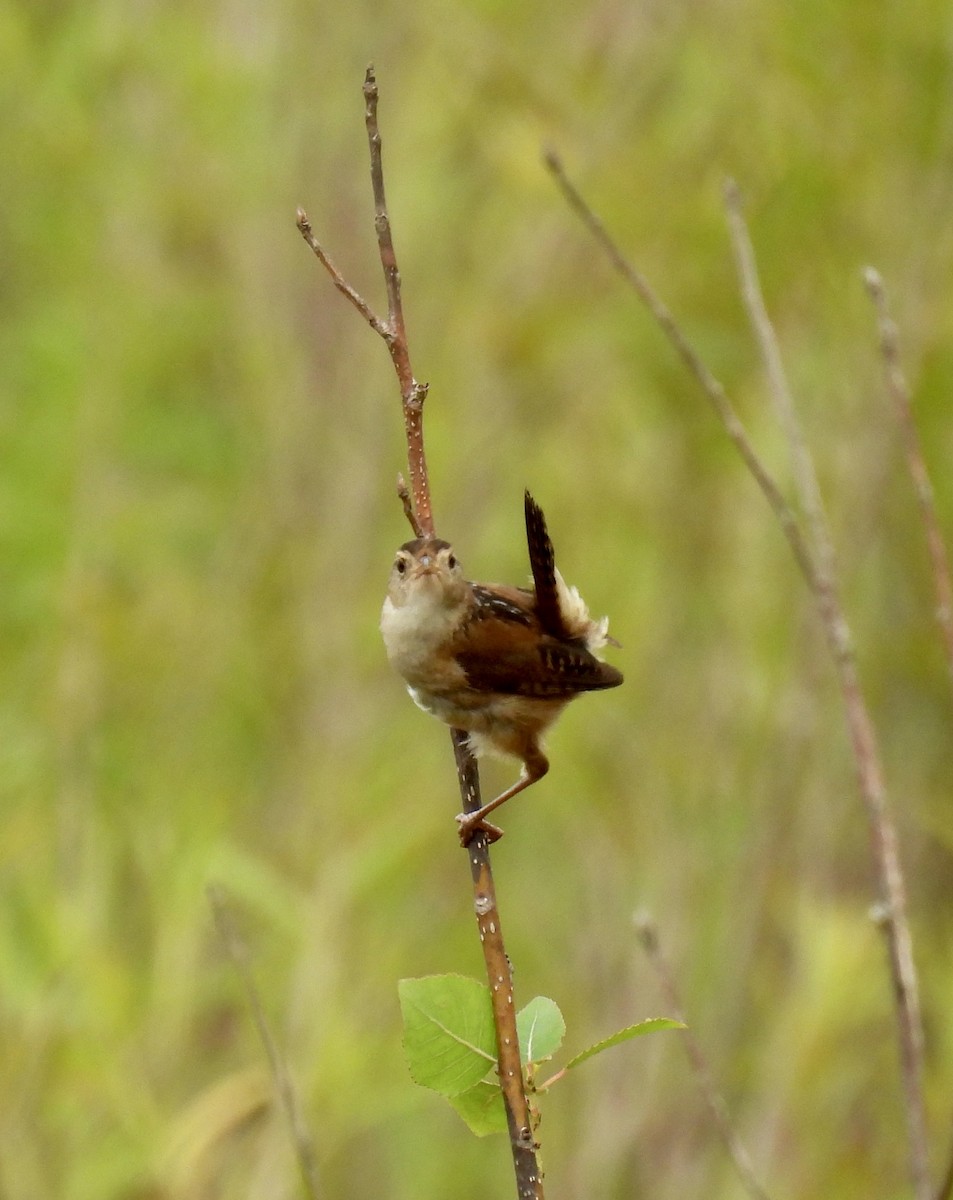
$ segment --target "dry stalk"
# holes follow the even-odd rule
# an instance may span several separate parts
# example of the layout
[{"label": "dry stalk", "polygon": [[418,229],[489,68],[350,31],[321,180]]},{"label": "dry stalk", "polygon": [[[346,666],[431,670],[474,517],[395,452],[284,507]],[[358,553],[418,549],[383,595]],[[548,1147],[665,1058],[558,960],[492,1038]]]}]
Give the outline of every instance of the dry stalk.
[{"label": "dry stalk", "polygon": [[770,391],[791,452],[793,477],[812,538],[816,581],[815,600],[838,675],[853,751],[861,796],[866,810],[879,895],[878,918],[886,938],[895,1000],[913,1185],[918,1200],[930,1200],[929,1159],[923,1087],[923,1033],[917,979],[906,907],[906,892],[896,830],[888,805],[878,740],[861,685],[852,638],[840,598],[833,542],[824,510],[814,464],[786,378],[777,337],[764,302],[754,250],[743,214],[738,189],[729,183],[725,196],[728,220],[743,297],[766,368]]},{"label": "dry stalk", "polygon": [[881,918],[886,937],[894,995],[910,1146],[911,1176],[917,1200],[929,1200],[930,1192],[922,1081],[923,1037],[916,976],[896,831],[888,806],[877,739],[861,687],[850,631],[840,602],[834,568],[834,556],[813,467],[788,390],[775,337],[760,294],[753,254],[734,188],[727,189],[728,213],[744,296],[766,365],[772,394],[788,440],[801,500],[810,528],[807,532],[755,448],[720,382],[709,371],[670,312],[641,273],[624,256],[604,226],[566,174],[558,156],[549,151],[545,160],[564,196],[604,250],[615,268],[636,292],[701,387],[774,512],[813,597],[838,676],[861,795],[867,815]]}]

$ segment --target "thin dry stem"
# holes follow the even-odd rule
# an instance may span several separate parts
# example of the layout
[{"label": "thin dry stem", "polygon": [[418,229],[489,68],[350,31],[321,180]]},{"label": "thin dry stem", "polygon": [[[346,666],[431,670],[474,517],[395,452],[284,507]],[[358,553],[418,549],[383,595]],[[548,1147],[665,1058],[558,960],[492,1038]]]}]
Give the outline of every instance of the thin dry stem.
[{"label": "thin dry stem", "polygon": [[[542,1196],[542,1186],[538,1176],[528,1103],[525,1092],[516,1027],[516,1015],[510,963],[505,950],[489,855],[489,837],[479,828],[467,846],[474,892],[474,905],[492,998],[497,1039],[499,1076],[504,1098],[512,1145],[522,1158],[516,1163],[520,1196]],[[480,783],[476,760],[470,752],[467,733],[453,729],[452,737],[464,810],[469,814],[481,808]],[[525,1179],[519,1180],[521,1160]]]},{"label": "thin dry stem", "polygon": [[[641,273],[625,258],[601,222],[566,175],[559,158],[550,151],[545,160],[568,201],[607,254],[613,265],[634,289],[703,390],[773,510],[816,603],[838,674],[862,798],[866,808],[880,901],[885,913],[892,981],[894,987],[911,1152],[911,1171],[917,1200],[926,1200],[929,1195],[922,1093],[922,1031],[916,978],[896,832],[888,811],[877,740],[861,688],[849,629],[839,600],[832,569],[833,555],[817,489],[804,473],[803,460],[809,457],[798,427],[791,446],[805,510],[811,512],[812,530],[828,547],[815,551],[769,470],[761,460],[719,381],[710,373],[673,318]],[[762,304],[753,306],[753,322],[762,342],[774,387],[774,395],[788,427],[794,418],[780,366],[775,340]],[[744,283],[748,302],[760,293],[755,275],[749,273]],[[750,273],[754,257],[739,253],[739,264]],[[741,218],[738,208],[733,232]]]},{"label": "thin dry stem", "polygon": [[416,537],[420,538],[424,535],[413,509],[411,497],[405,480],[402,474],[398,474],[397,481],[397,491],[398,497],[401,501],[404,513]]},{"label": "thin dry stem", "polygon": [[953,683],[953,586],[950,562],[938,520],[933,489],[913,409],[910,390],[902,368],[897,327],[891,316],[885,289],[880,274],[871,266],[864,271],[864,283],[876,310],[881,353],[887,389],[896,407],[908,463],[926,534],[936,596],[936,614],[951,679]]},{"label": "thin dry stem", "polygon": [[207,894],[220,939],[242,983],[258,1034],[266,1053],[273,1081],[283,1113],[287,1121],[306,1194],[312,1200],[317,1200],[320,1193],[318,1181],[317,1160],[313,1139],[301,1112],[296,1092],[288,1068],[270,1028],[250,966],[247,948],[238,933],[224,892],[218,886],[209,886]]},{"label": "thin dry stem", "polygon": [[382,142],[377,119],[378,91],[373,66],[368,66],[364,79],[365,118],[370,154],[372,184],[375,208],[375,226],[388,303],[388,316],[386,320],[378,316],[359,292],[346,281],[314,234],[310,218],[302,208],[297,209],[296,224],[304,239],[329,274],[335,286],[348,300],[385,342],[394,365],[400,387],[416,526],[424,536],[434,534],[422,424],[424,403],[429,385],[417,381],[412,370],[402,307],[399,272],[385,197],[382,158]]},{"label": "thin dry stem", "polygon": [[916,971],[906,910],[906,893],[896,831],[886,795],[879,744],[861,685],[852,638],[840,598],[833,542],[824,510],[814,464],[787,381],[776,333],[764,302],[755,255],[736,186],[729,184],[725,193],[727,215],[743,297],[765,366],[770,392],[790,448],[795,485],[810,528],[815,560],[815,600],[837,670],[853,749],[861,796],[867,813],[881,905],[889,918],[883,922],[894,990],[911,1159],[911,1175],[918,1200],[930,1200],[929,1159],[923,1088],[923,1034]]},{"label": "thin dry stem", "polygon": [[743,299],[763,357],[769,384],[769,392],[789,448],[798,496],[806,520],[819,581],[832,577],[835,570],[833,545],[828,533],[823,501],[811,453],[806,443],[787,380],[778,342],[764,302],[758,277],[754,250],[743,216],[740,192],[733,180],[727,180],[724,193],[730,232]]},{"label": "thin dry stem", "polygon": [[747,1151],[735,1129],[725,1100],[715,1085],[713,1074],[705,1054],[686,1019],[674,973],[660,946],[657,928],[653,920],[646,914],[637,914],[635,920],[638,938],[657,976],[670,1015],[685,1026],[680,1035],[699,1090],[730,1158],[745,1189],[756,1200],[771,1200],[757,1178]]},{"label": "thin dry stem", "polygon": [[634,290],[669,340],[682,362],[698,382],[775,514],[801,570],[811,582],[814,571],[812,558],[796,517],[767,468],[754,449],[721,383],[714,377],[686,337],[667,308],[641,273],[623,255],[599,219],[569,179],[557,154],[551,150],[546,152],[545,162],[568,202],[603,249],[613,266]]},{"label": "thin dry stem", "polygon": [[329,274],[335,286],[349,301],[381,337],[388,341],[389,332],[386,324],[370,307],[364,299],[343,277],[321,244],[314,235],[310,218],[303,208],[298,207],[296,218],[296,224],[304,239]]},{"label": "thin dry stem", "polygon": [[[359,295],[332,267],[325,251],[314,241],[307,218],[299,209],[298,226],[339,289],[379,333],[388,346],[401,392],[411,489],[400,476],[397,489],[405,514],[416,536],[433,536],[434,526],[423,435],[423,410],[428,386],[417,382],[412,373],[400,291],[400,278],[385,195],[380,133],[378,125],[378,90],[373,68],[369,66],[364,80],[365,113],[375,211],[375,227],[388,300],[388,320],[379,320]],[[502,934],[486,834],[479,830],[466,848],[471,869],[474,904],[492,1002],[498,1052],[498,1071],[507,1119],[519,1200],[544,1200],[543,1185],[533,1136],[520,1058],[511,974]],[[463,731],[450,731],[464,810],[472,813],[481,807],[478,768]]]},{"label": "thin dry stem", "polygon": [[408,462],[417,524],[425,535],[432,535],[434,530],[423,436],[423,408],[429,385],[417,382],[412,370],[401,299],[401,280],[392,238],[391,224],[386,202],[382,157],[382,142],[378,122],[378,90],[373,65],[368,65],[363,88],[365,100],[365,121],[369,146],[372,186],[375,209],[375,225],[388,302],[387,343],[400,385],[408,451]]}]

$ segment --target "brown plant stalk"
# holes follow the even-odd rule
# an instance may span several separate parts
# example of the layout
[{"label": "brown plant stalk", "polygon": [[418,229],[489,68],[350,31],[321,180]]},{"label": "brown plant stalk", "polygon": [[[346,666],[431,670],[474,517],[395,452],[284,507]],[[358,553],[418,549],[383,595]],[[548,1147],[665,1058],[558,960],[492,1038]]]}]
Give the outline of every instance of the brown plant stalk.
[{"label": "brown plant stalk", "polygon": [[815,599],[838,674],[853,749],[861,795],[866,810],[879,891],[878,918],[886,938],[894,992],[914,1191],[919,1200],[930,1200],[929,1159],[923,1086],[923,1033],[916,971],[906,910],[906,893],[895,826],[889,809],[878,740],[861,685],[852,637],[840,598],[833,542],[823,505],[812,456],[805,439],[784,370],[777,337],[763,298],[754,250],[743,214],[738,189],[729,183],[725,195],[728,220],[743,297],[766,368],[769,386],[791,452],[793,476],[812,541],[817,585]]},{"label": "brown plant stalk", "polygon": [[834,569],[834,556],[812,465],[787,388],[774,334],[762,302],[752,253],[733,188],[727,194],[729,219],[746,304],[767,366],[770,387],[791,451],[807,527],[783,497],[780,487],[755,449],[721,383],[710,372],[662,301],[642,274],[628,261],[579,191],[568,178],[557,155],[548,152],[546,162],[562,192],[624,279],[632,286],[701,387],[774,512],[814,600],[837,672],[861,796],[867,815],[882,925],[885,931],[895,1003],[910,1148],[911,1176],[917,1200],[930,1200],[922,1079],[923,1037],[916,976],[896,831],[888,806],[877,738],[860,682],[851,634],[840,599]]},{"label": "brown plant stalk", "polygon": [[[376,234],[388,301],[388,318],[381,318],[343,278],[313,233],[309,217],[299,208],[296,225],[338,289],[387,344],[400,387],[410,478],[410,490],[400,478],[397,491],[416,536],[433,536],[434,525],[423,437],[423,413],[428,385],[419,383],[413,374],[401,300],[401,283],[385,195],[381,139],[378,122],[378,90],[373,66],[368,66],[364,80],[365,120],[369,145]],[[519,1200],[542,1200],[544,1193],[522,1074],[510,967],[505,948],[495,892],[487,834],[478,830],[467,848],[472,880],[474,907],[491,995],[497,1043],[499,1080],[505,1106]],[[464,810],[472,813],[481,807],[478,767],[462,730],[450,731]]]},{"label": "brown plant stalk", "polygon": [[[886,386],[896,408],[910,473],[924,526],[933,579],[936,605],[935,614],[951,680],[953,684],[953,572],[937,514],[934,492],[916,421],[910,389],[902,364],[897,326],[891,314],[882,276],[875,268],[869,267],[863,271],[864,284],[875,309]],[[953,1193],[953,1148],[947,1154],[945,1167],[934,1195],[934,1200],[949,1200]]]}]

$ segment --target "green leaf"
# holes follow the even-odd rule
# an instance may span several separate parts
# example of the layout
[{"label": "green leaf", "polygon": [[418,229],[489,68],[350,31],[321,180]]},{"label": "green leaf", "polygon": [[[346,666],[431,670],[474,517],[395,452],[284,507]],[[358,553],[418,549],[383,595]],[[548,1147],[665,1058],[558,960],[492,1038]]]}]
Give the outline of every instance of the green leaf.
[{"label": "green leaf", "polygon": [[411,1075],[414,1081],[447,1097],[455,1097],[474,1087],[496,1063],[496,1047],[490,990],[477,980],[457,975],[444,975],[400,980],[398,987],[404,1030],[404,1045]]},{"label": "green leaf", "polygon": [[639,1036],[660,1030],[685,1028],[684,1023],[668,1018],[661,1017],[647,1019],[625,1028],[605,1039],[585,1049],[568,1062],[566,1066],[567,1070],[603,1051]]},{"label": "green leaf", "polygon": [[517,1025],[523,1063],[537,1063],[550,1058],[561,1046],[566,1030],[566,1025],[560,1010],[553,1000],[538,996],[529,1002],[517,1015]]},{"label": "green leaf", "polygon": [[507,1128],[506,1114],[501,1091],[497,1083],[482,1079],[476,1086],[463,1093],[449,1098],[449,1102],[465,1122],[472,1132],[479,1136],[485,1136],[492,1133],[506,1132]]}]

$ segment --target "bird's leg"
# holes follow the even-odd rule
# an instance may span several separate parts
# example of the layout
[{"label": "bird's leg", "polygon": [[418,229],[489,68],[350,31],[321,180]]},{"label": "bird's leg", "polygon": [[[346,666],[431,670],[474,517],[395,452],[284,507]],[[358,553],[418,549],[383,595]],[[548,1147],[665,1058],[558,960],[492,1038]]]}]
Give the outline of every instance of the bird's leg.
[{"label": "bird's leg", "polygon": [[482,829],[487,833],[491,842],[498,840],[503,831],[486,821],[486,817],[496,809],[543,777],[549,771],[549,761],[538,747],[534,747],[526,754],[522,773],[518,781],[494,799],[471,813],[461,813],[456,817],[461,844],[467,846],[477,830]]}]

